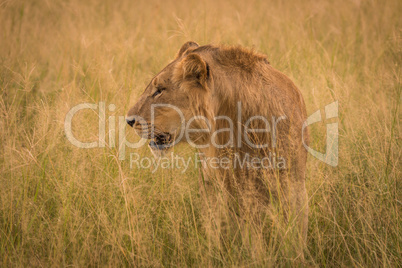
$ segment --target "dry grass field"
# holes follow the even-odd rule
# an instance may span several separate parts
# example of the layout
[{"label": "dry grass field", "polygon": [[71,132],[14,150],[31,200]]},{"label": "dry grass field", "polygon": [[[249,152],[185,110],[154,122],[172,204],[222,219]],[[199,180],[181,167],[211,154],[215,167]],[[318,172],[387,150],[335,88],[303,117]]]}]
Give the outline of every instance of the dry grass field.
[{"label": "dry grass field", "polygon": [[[0,2],[0,267],[21,266],[107,266],[184,267],[188,266],[251,267],[293,266],[360,267],[402,267],[402,255],[401,73],[402,57],[402,2],[397,0],[310,1],[254,0],[147,1],[9,0]],[[105,102],[106,107],[115,104],[115,110],[106,109],[106,116],[115,118],[116,125],[138,98],[152,77],[171,60],[184,42],[192,39],[200,44],[237,44],[253,48],[267,55],[271,64],[291,78],[303,93],[309,115],[335,100],[339,101],[339,117],[331,122],[339,122],[339,166],[331,167],[309,155],[307,185],[310,207],[307,245],[304,262],[289,256],[286,241],[275,235],[245,244],[235,232],[227,238],[223,247],[217,247],[208,242],[200,217],[202,203],[197,182],[199,170],[193,167],[184,171],[177,169],[159,169],[154,173],[149,169],[130,168],[130,153],[151,156],[147,147],[136,149],[126,148],[125,160],[119,160],[118,142],[121,137],[116,128],[115,144],[107,137],[112,124],[106,123],[106,147],[86,149],[74,147],[66,138],[64,123],[67,112],[77,104]],[[98,137],[98,114],[86,109],[73,119],[73,135],[83,141],[96,141]],[[311,147],[325,151],[325,122],[311,126]],[[175,148],[175,154],[189,157],[195,153],[190,147],[182,145]],[[132,130],[126,129],[127,140],[139,140]]]}]

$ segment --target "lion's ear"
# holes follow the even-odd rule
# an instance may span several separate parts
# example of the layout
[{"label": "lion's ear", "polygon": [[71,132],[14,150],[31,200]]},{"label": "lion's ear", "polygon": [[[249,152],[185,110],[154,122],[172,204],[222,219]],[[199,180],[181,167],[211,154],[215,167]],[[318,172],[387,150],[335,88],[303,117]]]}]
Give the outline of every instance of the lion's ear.
[{"label": "lion's ear", "polygon": [[205,88],[206,84],[209,74],[209,67],[207,63],[197,54],[193,53],[191,53],[185,57],[181,62],[180,64],[182,69],[182,75],[183,79],[187,80],[190,79],[195,81],[202,85]]},{"label": "lion's ear", "polygon": [[192,49],[194,49],[200,46],[195,42],[191,41],[189,41],[184,44],[183,45],[178,52],[176,56],[176,59],[181,57],[187,50],[191,48]]}]

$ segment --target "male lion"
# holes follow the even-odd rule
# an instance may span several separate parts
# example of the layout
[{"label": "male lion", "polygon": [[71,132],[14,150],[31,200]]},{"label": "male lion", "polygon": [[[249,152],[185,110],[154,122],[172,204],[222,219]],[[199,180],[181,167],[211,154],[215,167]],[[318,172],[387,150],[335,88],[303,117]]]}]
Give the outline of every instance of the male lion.
[{"label": "male lion", "polygon": [[[303,146],[302,138],[307,139],[308,133],[302,133],[302,126],[306,118],[305,104],[301,93],[288,77],[272,67],[265,56],[245,48],[207,45],[201,46],[194,42],[187,42],[181,47],[174,60],[153,78],[136,104],[129,110],[126,120],[141,137],[152,140],[149,145],[152,151],[159,153],[169,149],[177,142],[186,142],[197,147],[203,156],[203,174],[200,178],[201,193],[211,201],[219,193],[226,195],[225,201],[233,201],[237,215],[249,215],[249,219],[258,217],[260,211],[267,210],[272,217],[275,213],[272,206],[282,211],[286,222],[297,222],[299,237],[306,238],[308,218],[308,206],[305,179],[307,153]],[[219,210],[213,203],[210,212]]]}]

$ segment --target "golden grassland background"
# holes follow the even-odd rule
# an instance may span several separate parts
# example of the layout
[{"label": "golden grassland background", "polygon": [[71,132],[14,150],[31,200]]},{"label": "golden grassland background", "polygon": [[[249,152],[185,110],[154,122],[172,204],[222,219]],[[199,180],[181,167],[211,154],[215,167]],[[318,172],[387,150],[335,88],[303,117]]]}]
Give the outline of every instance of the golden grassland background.
[{"label": "golden grassland background", "polygon": [[[246,244],[235,237],[226,241],[226,248],[214,248],[208,243],[200,221],[201,205],[197,180],[198,170],[193,168],[182,174],[180,170],[158,170],[154,175],[148,170],[130,169],[128,154],[135,151],[150,157],[148,149],[127,149],[126,161],[119,161],[117,148],[79,149],[70,144],[64,135],[64,118],[70,108],[82,102],[115,104],[117,109],[106,116],[123,116],[136,100],[152,77],[173,58],[176,52],[185,41],[193,40],[201,44],[241,44],[267,54],[272,65],[290,77],[303,93],[309,114],[335,100],[339,100],[339,166],[333,169],[310,156],[308,162],[307,185],[310,209],[307,247],[305,251],[305,264],[311,266],[400,266],[402,262],[402,192],[400,119],[402,46],[402,1],[258,1],[200,1],[77,1],[0,1],[0,265],[69,266],[127,265],[142,266],[263,266],[290,265],[295,261],[286,254],[286,246],[278,237]],[[95,113],[84,112],[74,120],[74,135],[86,141],[97,140],[98,119]],[[325,149],[325,123],[311,128],[313,148]],[[184,145],[175,149],[178,155],[190,155],[194,152]],[[127,136],[132,140],[136,138],[131,131]]]}]

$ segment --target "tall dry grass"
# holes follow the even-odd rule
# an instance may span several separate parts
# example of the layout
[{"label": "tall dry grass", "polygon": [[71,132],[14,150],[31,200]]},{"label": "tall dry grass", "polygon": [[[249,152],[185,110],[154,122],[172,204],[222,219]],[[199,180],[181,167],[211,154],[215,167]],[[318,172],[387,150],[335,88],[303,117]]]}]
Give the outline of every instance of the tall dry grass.
[{"label": "tall dry grass", "polygon": [[[308,237],[304,266],[402,266],[402,248],[401,124],[400,119],[402,46],[401,1],[256,1],[142,1],[54,1],[39,1],[1,1],[0,6],[0,164],[0,266],[175,266],[278,266],[292,265],[294,260],[286,254],[286,246],[280,239],[252,241],[248,245],[233,234],[223,248],[214,248],[208,241],[201,222],[201,202],[197,185],[198,169],[191,168],[184,173],[174,169],[152,171],[130,168],[128,155],[134,151],[149,157],[148,149],[127,149],[125,161],[119,161],[117,148],[78,149],[69,143],[64,132],[64,118],[70,108],[83,102],[115,104],[117,109],[106,116],[122,116],[143,90],[151,77],[170,61],[183,42],[191,40],[204,44],[212,43],[239,44],[255,48],[267,54],[272,65],[289,76],[302,91],[310,114],[335,100],[339,100],[339,166],[333,169],[310,156],[308,163],[307,185],[310,207]],[[74,135],[83,140],[91,141],[97,139],[98,119],[96,114],[86,111],[74,120]],[[325,123],[311,128],[313,148],[325,149]],[[179,155],[192,155],[192,151],[185,145],[175,149]],[[128,139],[135,140],[135,135],[129,132]]]}]

